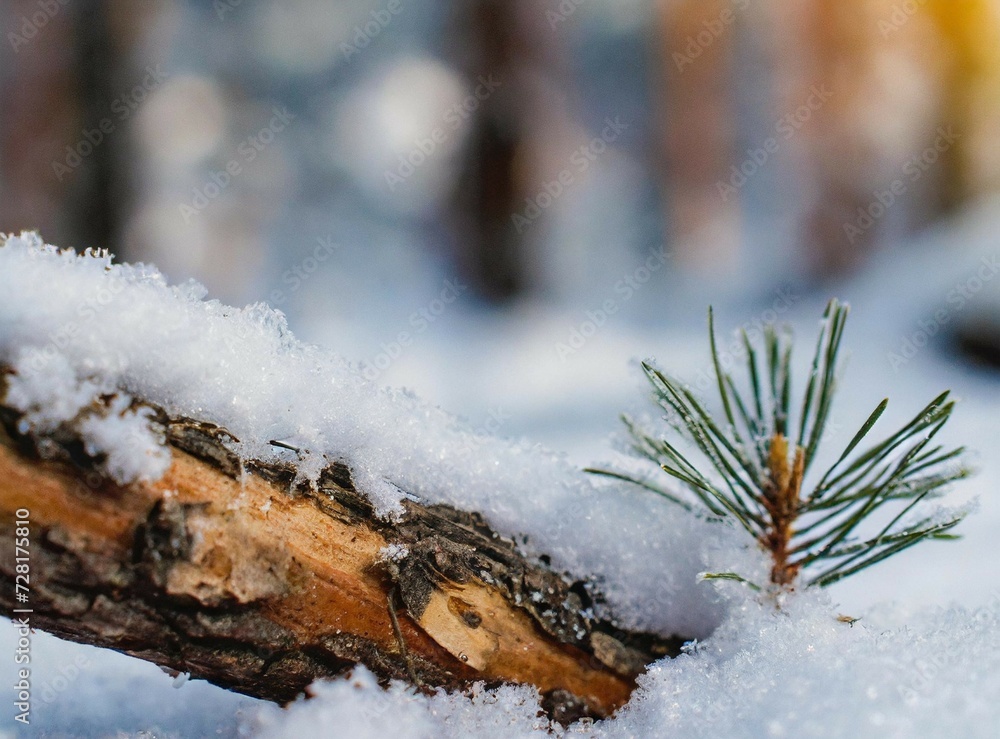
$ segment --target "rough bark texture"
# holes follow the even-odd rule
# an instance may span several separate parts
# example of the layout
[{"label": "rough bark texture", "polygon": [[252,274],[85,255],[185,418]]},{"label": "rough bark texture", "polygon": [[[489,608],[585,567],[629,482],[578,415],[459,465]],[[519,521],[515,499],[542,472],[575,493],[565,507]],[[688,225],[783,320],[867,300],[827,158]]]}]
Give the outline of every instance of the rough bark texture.
[{"label": "rough bark texture", "polygon": [[[172,467],[158,483],[120,487],[100,476],[73,432],[55,433],[39,444],[17,432],[17,413],[0,405],[0,516],[8,523],[22,506],[31,511],[31,601],[33,625],[65,638],[115,649],[250,695],[279,702],[291,701],[316,678],[336,675],[361,662],[383,679],[400,678],[424,687],[462,688],[474,681],[531,683],[541,689],[550,712],[562,721],[582,715],[605,716],[626,701],[645,663],[676,651],[681,641],[625,632],[587,615],[596,595],[582,582],[572,582],[521,555],[514,543],[495,534],[476,513],[406,502],[406,516],[395,522],[378,519],[342,464],[330,464],[315,487],[297,482],[294,466],[242,462],[224,446],[227,431],[195,420],[159,417],[172,453]],[[0,603],[15,609],[12,541],[7,536],[0,552]],[[382,553],[390,543],[406,547],[408,555],[396,561]]]}]

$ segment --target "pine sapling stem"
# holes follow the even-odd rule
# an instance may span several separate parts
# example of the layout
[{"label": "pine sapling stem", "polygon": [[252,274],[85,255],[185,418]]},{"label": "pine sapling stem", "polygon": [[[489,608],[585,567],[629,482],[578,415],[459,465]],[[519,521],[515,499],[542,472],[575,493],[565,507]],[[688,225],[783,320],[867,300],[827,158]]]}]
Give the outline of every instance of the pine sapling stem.
[{"label": "pine sapling stem", "polygon": [[777,433],[770,439],[769,450],[768,479],[764,486],[763,502],[769,518],[768,527],[761,543],[770,552],[773,563],[770,580],[776,585],[786,587],[793,585],[798,576],[799,564],[789,562],[791,543],[794,533],[793,525],[798,517],[804,465],[804,449],[796,444],[792,462],[789,464],[789,442],[783,434]]}]

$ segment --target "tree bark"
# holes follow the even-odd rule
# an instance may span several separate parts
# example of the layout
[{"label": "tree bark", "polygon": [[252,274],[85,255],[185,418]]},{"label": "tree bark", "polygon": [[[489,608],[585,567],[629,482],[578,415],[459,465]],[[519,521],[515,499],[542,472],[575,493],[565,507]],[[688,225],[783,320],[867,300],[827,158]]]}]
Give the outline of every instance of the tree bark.
[{"label": "tree bark", "polygon": [[569,580],[519,553],[515,544],[491,531],[479,514],[405,501],[406,513],[397,522],[378,518],[342,463],[329,464],[315,487],[297,480],[295,466],[239,460],[223,443],[232,436],[223,429],[191,419],[169,418],[156,408],[173,459],[168,473],[156,483],[119,486],[100,475],[74,432],[64,428],[39,442],[19,433],[17,412],[0,404],[0,515],[7,526],[20,508],[30,510],[30,603],[15,603],[13,536],[2,538],[0,602],[9,610],[29,607],[31,625],[67,639],[111,648],[249,695],[284,703],[297,697],[314,679],[334,676],[360,662],[383,679],[403,679],[421,688],[462,689],[475,681],[528,683],[539,687],[551,716],[566,722],[582,715],[605,716],[626,702],[645,663],[676,652],[683,640],[627,632],[587,615],[597,596],[585,582]]}]

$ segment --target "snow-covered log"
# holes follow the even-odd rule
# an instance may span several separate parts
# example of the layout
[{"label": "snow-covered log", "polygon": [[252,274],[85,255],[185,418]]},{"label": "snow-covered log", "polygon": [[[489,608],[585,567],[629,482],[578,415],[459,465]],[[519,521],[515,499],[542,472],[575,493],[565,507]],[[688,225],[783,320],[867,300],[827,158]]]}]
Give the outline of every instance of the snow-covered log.
[{"label": "snow-covered log", "polygon": [[[636,676],[648,662],[675,649],[677,643],[619,631],[606,622],[585,617],[585,591],[519,554],[513,543],[494,534],[476,514],[406,501],[406,513],[395,522],[378,519],[342,464],[323,469],[317,484],[297,483],[292,465],[242,462],[219,442],[227,432],[209,424],[154,415],[166,430],[171,466],[157,482],[119,485],[97,471],[77,435],[63,428],[44,439],[45,461],[36,455],[33,443],[17,432],[18,414],[3,407],[4,433],[0,447],[0,515],[12,521],[18,509],[29,508],[35,529],[31,591],[34,624],[69,639],[114,648],[255,696],[283,702],[293,699],[313,681],[361,663],[383,678],[406,679],[420,686],[457,688],[477,681],[530,683],[549,696],[555,712],[606,714],[626,701]],[[7,583],[14,583],[13,556],[4,556],[0,568]],[[3,587],[0,601],[14,610],[14,587]]]},{"label": "snow-covered log", "polygon": [[[27,235],[0,244],[0,278],[4,280],[0,364],[0,517],[10,522],[22,508],[31,512],[31,624],[61,636],[123,651],[255,696],[282,702],[292,700],[312,682],[361,663],[385,680],[399,678],[425,688],[461,688],[477,681],[525,683],[539,688],[555,716],[606,715],[626,702],[644,665],[679,650],[681,640],[654,636],[640,625],[617,622],[595,582],[568,576],[548,558],[496,533],[475,505],[490,506],[489,485],[505,485],[512,501],[538,495],[525,482],[579,493],[578,505],[590,504],[589,490],[573,477],[568,484],[523,451],[463,437],[441,413],[407,402],[395,411],[355,377],[269,323],[281,315],[254,308],[246,315],[165,284],[159,273],[142,266],[112,266],[107,256],[63,253]],[[14,552],[2,552],[0,600],[9,611],[16,609]],[[450,452],[458,461],[409,480],[394,451],[400,449],[414,469]],[[485,460],[484,472],[470,476],[468,466],[497,450],[519,458],[524,470],[496,472],[500,460]],[[402,425],[415,439],[407,450],[396,435]],[[574,514],[566,507],[548,514],[568,519]],[[333,402],[318,397],[333,382]],[[464,485],[469,506],[456,505]],[[294,418],[281,416],[295,406],[303,410]],[[294,384],[312,377],[315,388]],[[268,384],[290,382],[286,391]]]}]

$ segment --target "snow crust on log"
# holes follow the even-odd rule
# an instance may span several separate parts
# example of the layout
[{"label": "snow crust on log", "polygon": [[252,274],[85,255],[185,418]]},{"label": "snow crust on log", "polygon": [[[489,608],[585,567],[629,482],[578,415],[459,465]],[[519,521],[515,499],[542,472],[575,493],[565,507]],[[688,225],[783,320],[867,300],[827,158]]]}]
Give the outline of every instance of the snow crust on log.
[{"label": "snow crust on log", "polygon": [[[424,403],[406,390],[380,388],[362,377],[357,367],[333,352],[295,340],[282,313],[260,303],[237,309],[206,298],[206,290],[194,281],[172,286],[154,266],[115,264],[107,252],[79,254],[44,244],[38,235],[24,232],[0,245],[0,362],[14,368],[6,402],[24,412],[26,429],[40,435],[64,423],[72,423],[92,454],[107,453],[106,470],[120,482],[158,479],[169,465],[158,431],[141,408],[129,408],[133,397],[157,404],[174,416],[189,416],[223,426],[238,439],[231,447],[244,458],[296,460],[303,475],[316,476],[329,461],[340,460],[349,465],[357,485],[386,517],[400,513],[403,496],[480,512],[497,532],[516,537],[526,553],[550,556],[554,569],[594,579],[623,627],[704,636],[721,620],[722,608],[711,587],[698,585],[698,572],[730,566],[758,553],[741,551],[725,527],[707,526],[645,492],[596,479],[570,465],[564,458],[523,441],[508,441],[477,434],[463,421]],[[111,415],[99,416],[86,412],[97,396],[117,394]]]}]

